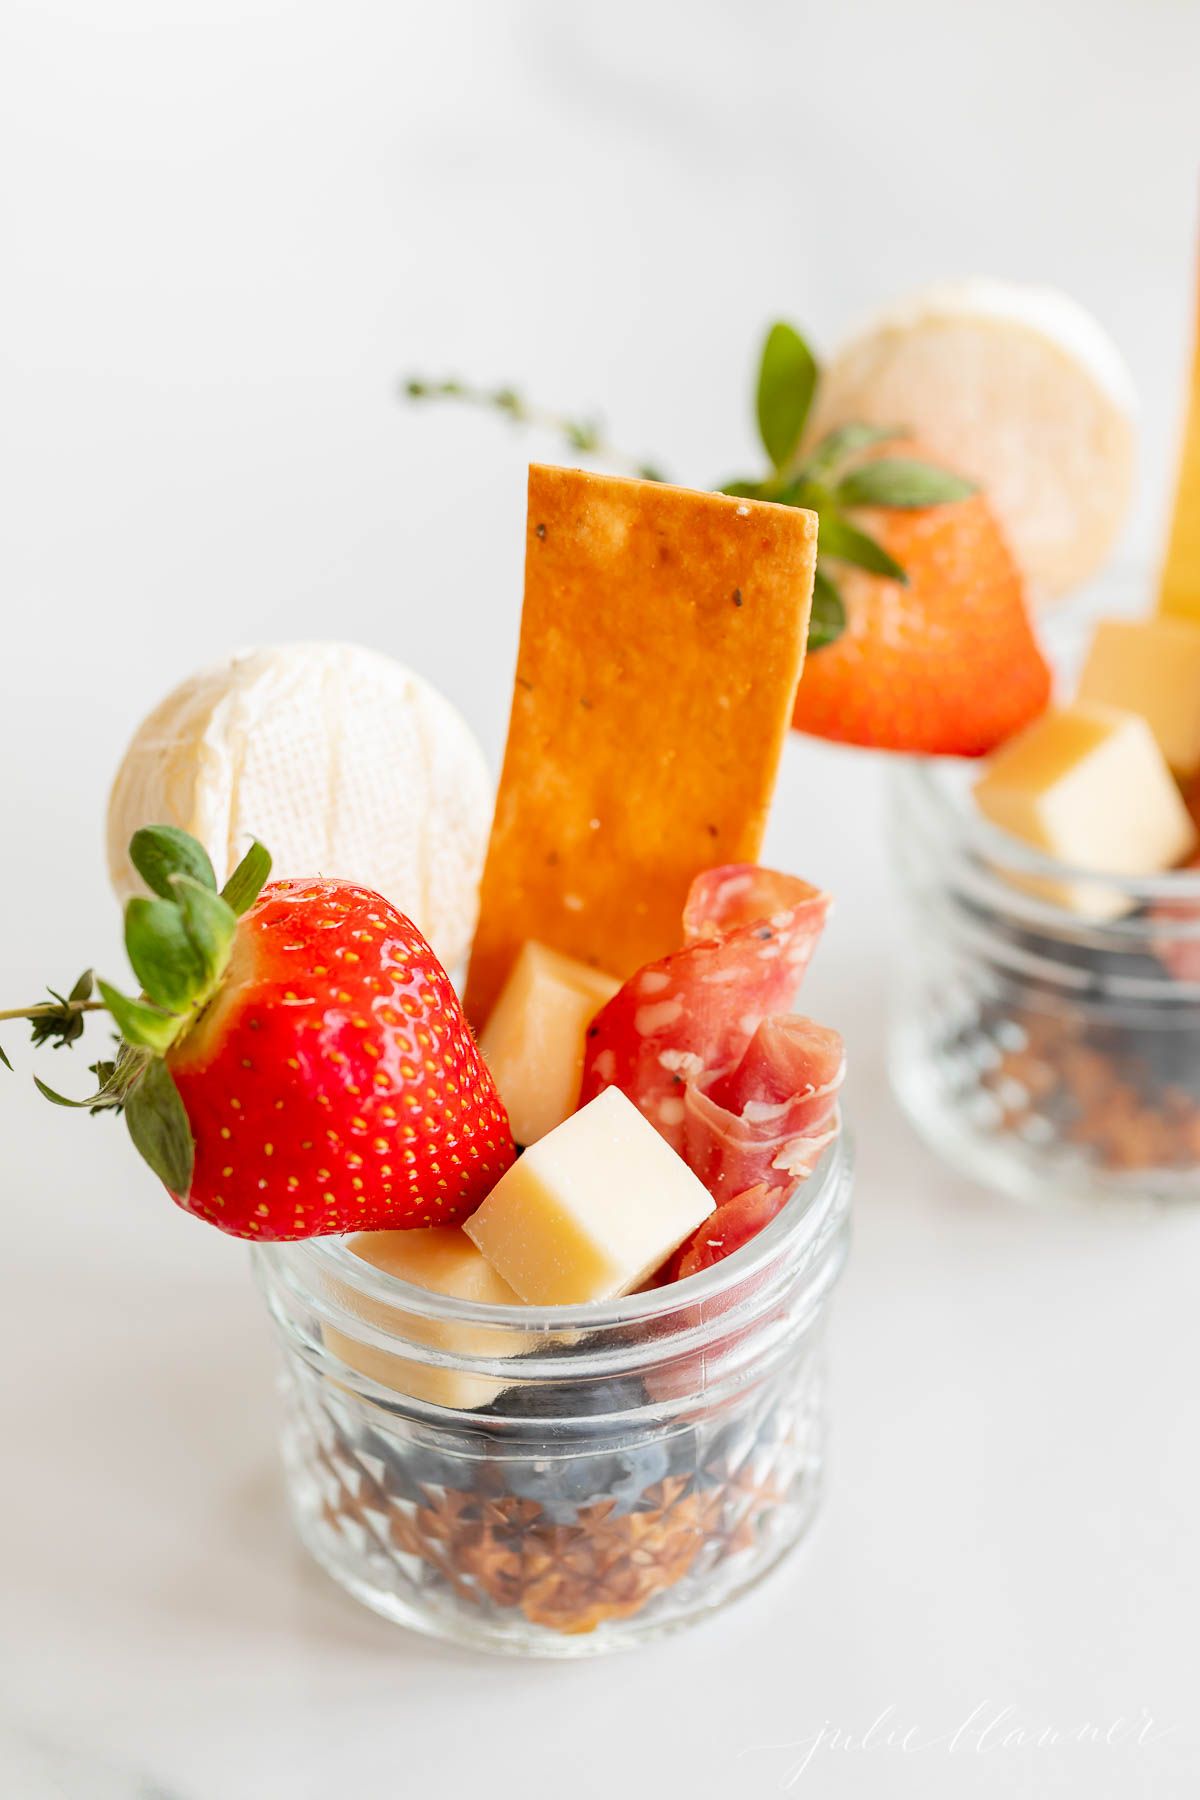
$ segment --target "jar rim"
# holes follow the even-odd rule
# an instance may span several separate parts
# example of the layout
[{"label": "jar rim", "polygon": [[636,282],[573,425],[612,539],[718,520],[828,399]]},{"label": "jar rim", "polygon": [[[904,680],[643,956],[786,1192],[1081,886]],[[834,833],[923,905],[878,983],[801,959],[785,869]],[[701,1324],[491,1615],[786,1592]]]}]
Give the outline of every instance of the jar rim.
[{"label": "jar rim", "polygon": [[[955,792],[955,773],[965,759],[922,757],[896,757],[894,777],[925,810],[929,823],[943,832],[943,841],[963,854],[977,860],[977,876],[1013,894],[1006,872],[1054,883],[1100,886],[1117,891],[1132,907],[1197,906],[1197,916],[1155,918],[1155,930],[1186,939],[1200,939],[1200,871],[1176,870],[1152,876],[1135,876],[1068,862],[1031,846],[995,825],[970,802],[966,782]],[[1080,924],[1080,916],[1047,896],[1023,894],[1043,915]],[[1099,922],[1114,930],[1122,923],[1119,919]]]},{"label": "jar rim", "polygon": [[721,1297],[791,1255],[798,1261],[820,1241],[822,1228],[848,1190],[854,1167],[853,1139],[842,1121],[837,1136],[771,1222],[730,1256],[683,1280],[611,1300],[560,1305],[497,1305],[454,1298],[383,1272],[353,1253],[345,1237],[329,1236],[255,1245],[255,1259],[291,1267],[310,1291],[327,1291],[331,1286],[353,1298],[426,1320],[484,1326],[526,1334],[569,1335],[669,1320],[675,1314]]},{"label": "jar rim", "polygon": [[[1187,943],[1200,942],[1200,871],[1176,870],[1153,876],[1135,876],[1073,864],[1031,846],[992,823],[971,800],[967,773],[974,765],[967,757],[894,757],[893,778],[903,796],[925,811],[924,821],[937,835],[942,852],[952,850],[972,865],[972,878],[994,901],[1003,893],[1011,907],[1015,891],[1020,895],[1020,911],[1059,928],[1099,927],[1119,940],[1145,935],[1144,922],[1126,916],[1100,921],[1086,919],[1042,893],[1035,895],[1005,879],[1006,873],[1046,882],[1110,888],[1130,903],[1128,908],[1197,907],[1197,916],[1161,914],[1154,919],[1155,935]],[[1058,678],[1079,670],[1092,627],[1102,618],[1144,617],[1148,594],[1153,594],[1154,574],[1143,560],[1124,559],[1114,562],[1085,590],[1038,616],[1039,631]]]}]

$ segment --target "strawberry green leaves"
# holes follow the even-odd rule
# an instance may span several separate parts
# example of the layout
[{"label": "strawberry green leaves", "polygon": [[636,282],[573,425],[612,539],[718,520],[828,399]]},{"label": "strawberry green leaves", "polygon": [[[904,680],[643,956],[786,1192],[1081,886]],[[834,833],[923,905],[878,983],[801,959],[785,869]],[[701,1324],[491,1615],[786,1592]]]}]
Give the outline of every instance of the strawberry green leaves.
[{"label": "strawberry green leaves", "polygon": [[271,855],[260,842],[255,839],[250,848],[229,877],[221,893],[221,897],[237,916],[241,916],[257,899],[270,874],[272,863]]},{"label": "strawberry green leaves", "polygon": [[832,479],[850,457],[876,444],[895,440],[904,435],[900,428],[871,426],[864,423],[851,422],[831,430],[817,444],[806,460],[805,473],[810,480],[823,482]]},{"label": "strawberry green leaves", "polygon": [[820,556],[832,558],[906,584],[907,578],[902,566],[874,539],[854,526],[829,503],[819,508],[819,528],[818,543]]},{"label": "strawberry green leaves", "polygon": [[961,502],[976,492],[976,485],[944,469],[910,458],[881,458],[852,470],[841,479],[836,490],[838,500],[845,505],[868,505],[909,509]]},{"label": "strawberry green leaves", "polygon": [[762,350],[756,393],[756,413],[761,440],[776,474],[781,475],[791,462],[798,448],[816,389],[817,363],[806,342],[795,328],[785,322],[777,322],[770,328]]},{"label": "strawberry green leaves", "polygon": [[819,563],[815,571],[809,629],[808,647],[811,652],[824,647],[842,635],[846,625],[845,605],[836,586],[824,572]]},{"label": "strawberry green leaves", "polygon": [[177,1087],[165,1063],[155,1058],[148,1061],[141,1077],[129,1091],[124,1102],[124,1114],[131,1139],[143,1158],[173,1194],[186,1198],[191,1186],[194,1164],[194,1141],[185,1109]]},{"label": "strawberry green leaves", "polygon": [[[130,860],[154,895],[170,901],[179,901],[176,878],[184,877],[215,896],[217,884],[211,860],[202,845],[187,833],[175,827],[161,825],[141,828],[134,834],[129,847]],[[272,864],[271,855],[256,839],[230,876],[221,892],[221,898],[239,916],[252,905],[269,876]]]},{"label": "strawberry green leaves", "polygon": [[171,1013],[182,1014],[205,987],[207,978],[206,961],[190,938],[184,916],[174,900],[134,898],[128,902],[125,918],[125,945],[129,960],[143,990],[156,1005]]},{"label": "strawberry green leaves", "polygon": [[227,966],[237,928],[237,913],[225,900],[189,875],[177,874],[172,879],[173,894],[183,919],[185,933],[203,972],[200,992],[188,996],[191,1001],[207,997]]},{"label": "strawberry green leaves", "polygon": [[216,882],[212,864],[206,852],[196,839],[175,827],[160,825],[141,828],[133,835],[129,847],[129,859],[152,892],[165,899],[172,899],[171,880],[175,876],[183,873],[215,892]]},{"label": "strawberry green leaves", "polygon": [[131,999],[101,980],[98,984],[102,999],[126,1043],[163,1054],[179,1033],[179,1019],[173,1014],[165,1012],[142,1001]]},{"label": "strawberry green leaves", "polygon": [[[123,1110],[131,1137],[143,1158],[177,1197],[186,1197],[193,1177],[194,1145],[184,1104],[164,1058],[219,988],[229,965],[241,915],[255,902],[271,871],[271,855],[256,840],[219,894],[211,861],[202,846],[186,833],[169,826],[149,826],[133,834],[129,856],[154,897],[135,896],[126,907],[124,942],[142,993],[134,999],[86,970],[65,997],[51,989],[51,1002],[0,1014],[0,1020],[21,1018],[31,1023],[33,1044],[71,1045],[83,1034],[85,1013],[106,1009],[121,1034],[116,1059],[91,1064],[99,1088],[86,1100],[69,1100],[35,1076],[37,1088],[54,1105],[97,1112]],[[0,1048],[0,1062],[12,1066]]]},{"label": "strawberry green leaves", "polygon": [[171,897],[151,900],[136,896],[126,905],[125,942],[130,962],[147,997],[166,1013],[181,1015],[207,1001],[227,966],[237,926],[237,914],[230,905],[202,882],[184,873],[174,873],[166,881]]}]

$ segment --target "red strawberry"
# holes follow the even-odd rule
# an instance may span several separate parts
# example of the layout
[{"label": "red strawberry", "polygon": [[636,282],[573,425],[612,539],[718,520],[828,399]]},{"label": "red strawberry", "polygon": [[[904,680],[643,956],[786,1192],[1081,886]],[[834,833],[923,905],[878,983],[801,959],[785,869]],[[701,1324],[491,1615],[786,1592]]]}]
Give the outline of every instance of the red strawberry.
[{"label": "red strawberry", "polygon": [[[809,652],[797,695],[793,722],[800,731],[848,743],[908,752],[982,755],[1034,719],[1049,702],[1052,676],[1037,644],[1027,608],[1023,581],[996,519],[982,494],[945,504],[914,507],[875,507],[857,512],[854,521],[901,567],[908,582],[838,562],[835,548],[829,551],[848,623],[834,642]],[[862,483],[874,460],[921,453],[917,447],[901,444],[870,452],[858,477]]]},{"label": "red strawberry", "polygon": [[317,880],[273,884],[242,920],[224,985],[200,1021],[165,1058],[187,1112],[196,1148],[190,1192],[179,1203],[235,1235],[288,1239],[346,1230],[456,1224],[470,1215],[513,1160],[514,1148],[503,1106],[476,1047],[450,980],[415,926],[378,895],[357,885]]},{"label": "red strawberry", "polygon": [[[371,1229],[453,1224],[469,1216],[515,1157],[506,1115],[448,977],[413,924],[377,894],[356,884],[318,879],[278,882],[253,898],[270,865],[264,851],[248,877],[239,870],[219,897],[204,852],[179,834],[155,828],[136,837],[130,855],[161,898],[130,901],[125,930],[131,961],[149,999],[133,1001],[101,983],[101,993],[125,1040],[116,1064],[98,1066],[102,1085],[93,1107],[123,1105],[134,1141],[181,1206],[234,1235],[262,1241]],[[78,987],[69,1001],[67,1036],[74,1035],[87,995]]]}]

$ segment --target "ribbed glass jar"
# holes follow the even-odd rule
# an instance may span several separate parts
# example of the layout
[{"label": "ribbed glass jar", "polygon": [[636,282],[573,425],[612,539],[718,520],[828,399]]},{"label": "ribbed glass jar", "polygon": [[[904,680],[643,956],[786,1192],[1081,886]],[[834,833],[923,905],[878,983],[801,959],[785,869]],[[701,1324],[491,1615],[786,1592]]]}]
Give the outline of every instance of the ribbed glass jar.
[{"label": "ribbed glass jar", "polygon": [[[986,823],[969,791],[978,768],[948,761],[899,763],[893,771],[889,821],[904,907],[897,937],[890,1045],[892,1084],[912,1120],[934,1148],[970,1175],[1021,1199],[1200,1199],[1200,873],[1173,873],[1143,881],[1070,869],[1029,849]],[[1087,918],[1036,886],[1078,882],[1103,891],[1114,917]]]},{"label": "ribbed glass jar", "polygon": [[254,1251],[257,1274],[283,1341],[286,1405],[284,1452],[290,1505],[305,1545],[334,1578],[374,1610],[412,1628],[502,1652],[574,1657],[619,1648],[674,1630],[712,1611],[761,1577],[804,1534],[818,1506],[825,1454],[824,1317],[847,1247],[852,1157],[843,1137],[768,1228],[725,1262],[682,1282],[612,1302],[572,1308],[503,1308],[453,1301],[382,1274],[336,1238],[263,1246]]}]

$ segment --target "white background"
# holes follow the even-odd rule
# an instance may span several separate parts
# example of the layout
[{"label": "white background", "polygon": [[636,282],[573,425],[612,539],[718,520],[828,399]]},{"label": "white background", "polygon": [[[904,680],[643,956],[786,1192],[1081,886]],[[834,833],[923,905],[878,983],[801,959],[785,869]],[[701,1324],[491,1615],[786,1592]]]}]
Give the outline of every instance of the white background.
[{"label": "white background", "polygon": [[[6,0],[0,11],[0,820],[0,977],[5,1004],[122,958],[100,850],[105,789],[131,726],[171,683],[234,645],[302,635],[358,638],[410,661],[450,692],[498,753],[517,625],[525,457],[558,449],[470,413],[406,411],[394,397],[402,373],[458,371],[608,417],[615,435],[699,485],[737,472],[752,454],[748,400],[755,338],[781,312],[828,344],[856,313],[923,279],[976,272],[1061,284],[1091,307],[1123,346],[1144,400],[1145,481],[1126,554],[1154,555],[1179,414],[1196,218],[1200,11],[1195,0],[1056,0],[763,3],[270,4],[268,0]],[[856,1250],[834,1320],[836,1452],[827,1512],[808,1550],[779,1579],[710,1628],[627,1660],[567,1667],[500,1665],[417,1641],[356,1610],[298,1557],[282,1518],[274,1455],[273,1353],[240,1250],[170,1208],[112,1123],[56,1113],[33,1095],[24,1045],[8,1030],[19,1072],[0,1083],[0,1310],[8,1377],[0,1426],[1,1769],[13,1794],[232,1800],[360,1794],[626,1795],[1177,1795],[1200,1765],[1195,1623],[1200,1597],[1196,1219],[1026,1215],[941,1171],[901,1124],[883,1085],[881,1027],[890,912],[876,762],[797,741],[788,749],[771,850],[840,897],[806,1004],[847,1031],[862,1157]],[[979,1729],[1006,1706],[1027,1734],[1153,1716],[1152,1742],[1003,1748]],[[860,1741],[795,1765],[825,1722]]]}]

